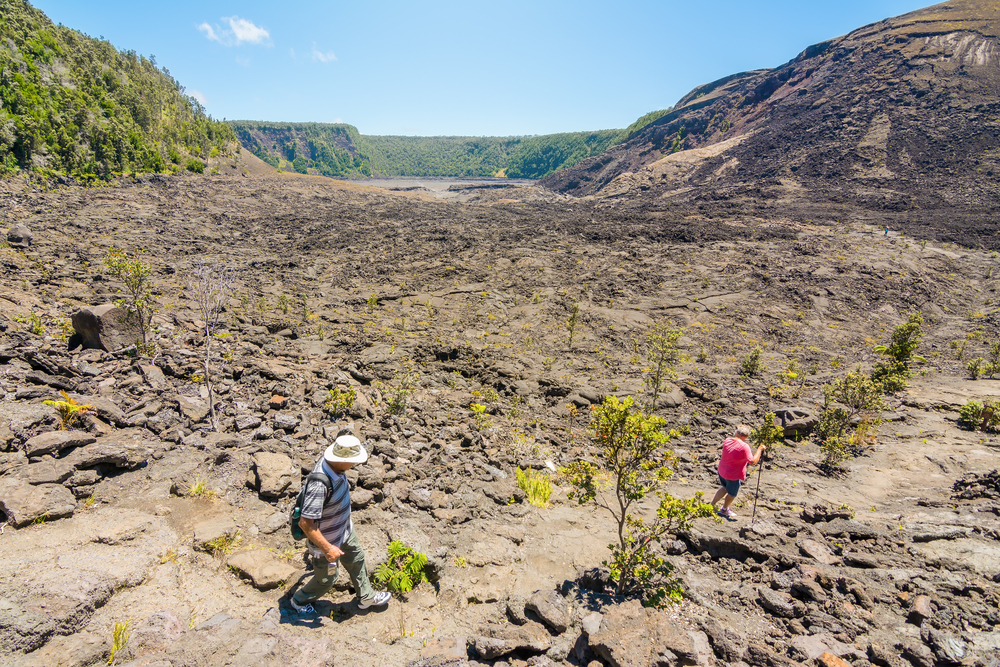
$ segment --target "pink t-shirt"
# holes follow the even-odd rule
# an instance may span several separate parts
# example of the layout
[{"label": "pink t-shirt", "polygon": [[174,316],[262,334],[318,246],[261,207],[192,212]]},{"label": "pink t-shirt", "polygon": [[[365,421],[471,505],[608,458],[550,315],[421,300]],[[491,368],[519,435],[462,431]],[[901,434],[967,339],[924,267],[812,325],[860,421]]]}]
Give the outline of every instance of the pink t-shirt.
[{"label": "pink t-shirt", "polygon": [[754,459],[750,446],[745,442],[736,438],[730,437],[723,442],[723,450],[718,469],[719,474],[723,479],[732,480],[746,480],[746,466]]}]

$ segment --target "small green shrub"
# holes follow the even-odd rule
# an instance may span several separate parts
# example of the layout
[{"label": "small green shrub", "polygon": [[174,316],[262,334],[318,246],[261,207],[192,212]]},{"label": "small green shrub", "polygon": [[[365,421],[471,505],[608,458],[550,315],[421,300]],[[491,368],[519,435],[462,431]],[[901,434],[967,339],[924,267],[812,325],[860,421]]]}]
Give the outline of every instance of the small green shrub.
[{"label": "small green shrub", "polygon": [[34,334],[40,336],[45,335],[46,331],[46,328],[40,316],[32,311],[28,316],[16,315],[13,318],[15,322],[19,323],[26,324],[29,331]]},{"label": "small green shrub", "polygon": [[191,158],[185,163],[185,168],[189,171],[200,174],[204,173],[205,167],[205,163],[195,158]]},{"label": "small green shrub", "polygon": [[481,431],[492,427],[494,424],[493,420],[488,417],[487,406],[481,404],[471,403],[470,408],[478,430]]},{"label": "small green shrub", "polygon": [[891,393],[905,389],[908,385],[908,379],[911,375],[910,365],[914,362],[924,362],[924,358],[913,353],[921,341],[923,318],[919,313],[909,313],[907,322],[895,327],[889,344],[874,346],[874,351],[888,358],[884,361],[876,362],[872,372],[872,380],[881,386],[883,393]]},{"label": "small green shrub", "polygon": [[751,442],[755,445],[764,445],[770,452],[778,445],[783,442],[784,436],[784,431],[782,427],[775,424],[775,414],[769,411],[765,416],[760,426],[752,430],[750,438]]},{"label": "small green shrub", "polygon": [[357,396],[355,390],[351,386],[345,392],[338,387],[329,391],[323,407],[325,411],[335,418],[346,413],[354,407]]},{"label": "small green shrub", "polygon": [[987,368],[987,365],[982,357],[977,357],[970,360],[966,363],[966,368],[969,374],[970,379],[975,380],[984,375]]},{"label": "small green shrub", "polygon": [[[611,571],[611,578],[616,584],[616,594],[640,596],[645,606],[662,607],[682,599],[681,582],[673,575],[673,567],[656,548],[668,533],[689,528],[696,517],[715,517],[714,507],[704,502],[701,492],[687,500],[675,499],[663,487],[672,475],[673,452],[665,448],[674,432],[664,432],[665,420],[633,408],[634,400],[630,396],[621,401],[612,394],[599,406],[593,406],[590,428],[599,452],[598,459],[605,469],[589,461],[578,461],[561,470],[575,490],[569,496],[581,504],[592,502],[610,512],[617,523],[618,542],[608,545],[612,557],[605,563]],[[633,506],[651,493],[660,500],[654,516],[648,520],[633,511]]]},{"label": "small green shrub", "polygon": [[517,486],[525,493],[529,503],[540,508],[546,508],[552,493],[552,481],[551,476],[543,472],[530,469],[523,471],[518,467],[516,471]]},{"label": "small green shrub", "polygon": [[213,497],[216,493],[209,488],[206,480],[198,479],[188,488],[187,496],[192,497]]},{"label": "small green shrub", "polygon": [[420,583],[428,581],[425,569],[427,562],[427,556],[398,541],[392,541],[388,548],[388,559],[374,569],[373,578],[377,585],[386,587],[390,592],[402,594],[408,592]]},{"label": "small green shrub", "polygon": [[386,400],[386,406],[390,414],[401,415],[405,413],[408,400],[417,388],[417,374],[412,370],[412,366],[408,366],[403,372],[397,373],[394,377],[393,383],[387,386],[380,383],[384,395]]},{"label": "small green shrub", "polygon": [[752,377],[760,374],[764,368],[761,360],[762,350],[759,346],[756,347],[742,359],[740,366],[740,374],[747,377]]},{"label": "small green shrub", "polygon": [[124,288],[122,298],[116,300],[115,305],[125,310],[137,325],[141,334],[141,341],[136,341],[139,354],[146,354],[152,351],[152,345],[148,340],[153,315],[156,309],[156,302],[153,295],[151,278],[152,270],[149,264],[140,259],[140,255],[145,254],[144,250],[138,250],[131,254],[112,246],[108,250],[103,262],[109,274],[121,282]]},{"label": "small green shrub", "polygon": [[980,430],[983,425],[984,415],[986,416],[987,422],[984,427],[987,429],[992,429],[1000,427],[1000,404],[990,399],[984,403],[972,399],[960,408],[958,424],[961,429],[976,431]]},{"label": "small green shrub", "polygon": [[873,439],[872,429],[876,429],[881,422],[879,415],[886,407],[882,392],[882,386],[872,378],[858,371],[852,371],[845,376],[823,386],[824,401],[816,431],[821,442],[820,447],[824,458],[821,467],[828,472],[836,471],[843,462],[858,454],[870,445]]},{"label": "small green shrub", "polygon": [[649,397],[649,408],[651,412],[655,409],[658,398],[665,388],[667,380],[676,377],[675,367],[680,357],[677,345],[683,329],[671,329],[660,323],[656,323],[646,336],[645,347],[646,355],[650,364],[649,372],[644,376],[644,381]]},{"label": "small green shrub", "polygon": [[566,323],[569,335],[569,348],[572,349],[575,332],[579,322],[579,315],[580,309],[579,304],[575,302],[572,308],[571,314]]}]

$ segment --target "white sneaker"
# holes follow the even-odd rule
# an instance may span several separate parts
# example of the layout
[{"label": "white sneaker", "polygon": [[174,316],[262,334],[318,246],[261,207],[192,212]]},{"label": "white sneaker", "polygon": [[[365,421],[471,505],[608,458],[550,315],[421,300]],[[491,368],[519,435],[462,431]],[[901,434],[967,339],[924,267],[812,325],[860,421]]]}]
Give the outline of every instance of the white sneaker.
[{"label": "white sneaker", "polygon": [[358,604],[358,608],[363,610],[375,606],[383,606],[387,605],[392,596],[387,592],[377,592],[372,599],[360,601]]},{"label": "white sneaker", "polygon": [[293,598],[289,601],[291,606],[298,614],[311,614],[316,613],[314,608],[312,604],[308,603],[300,605]]}]

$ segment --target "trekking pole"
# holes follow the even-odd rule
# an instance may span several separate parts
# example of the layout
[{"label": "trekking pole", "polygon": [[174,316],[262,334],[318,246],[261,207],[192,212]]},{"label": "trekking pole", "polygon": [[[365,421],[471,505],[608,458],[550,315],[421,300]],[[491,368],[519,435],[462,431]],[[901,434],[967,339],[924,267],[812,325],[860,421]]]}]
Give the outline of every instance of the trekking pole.
[{"label": "trekking pole", "polygon": [[758,480],[755,495],[754,505],[752,513],[751,526],[753,525],[755,518],[756,511],[757,507],[757,503],[759,496],[759,489],[761,476],[763,467],[766,460],[766,450],[762,453],[762,457],[760,462],[760,466],[758,470]]}]

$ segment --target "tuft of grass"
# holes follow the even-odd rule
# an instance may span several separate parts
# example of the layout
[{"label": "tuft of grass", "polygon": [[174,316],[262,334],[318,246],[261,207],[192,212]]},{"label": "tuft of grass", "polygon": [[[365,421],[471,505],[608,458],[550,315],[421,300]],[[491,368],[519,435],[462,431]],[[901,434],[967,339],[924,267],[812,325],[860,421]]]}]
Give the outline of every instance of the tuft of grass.
[{"label": "tuft of grass", "polygon": [[129,640],[131,631],[131,619],[127,619],[123,622],[116,622],[113,629],[113,637],[112,646],[107,664],[110,665],[114,664],[117,654],[122,650]]},{"label": "tuft of grass", "polygon": [[552,491],[552,482],[551,478],[548,474],[530,469],[523,471],[517,467],[516,472],[517,485],[525,494],[530,504],[540,508],[544,508],[548,506]]},{"label": "tuft of grass", "polygon": [[223,535],[216,539],[205,543],[205,550],[215,556],[223,556],[228,555],[234,551],[242,542],[242,536],[238,530],[232,534]]},{"label": "tuft of grass", "polygon": [[188,488],[188,496],[195,497],[214,497],[216,494],[214,490],[209,489],[207,481],[202,479],[198,479]]}]

